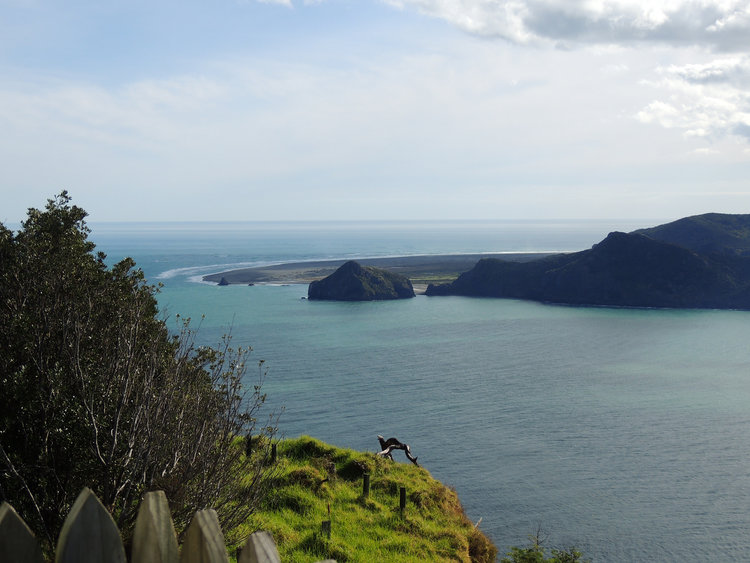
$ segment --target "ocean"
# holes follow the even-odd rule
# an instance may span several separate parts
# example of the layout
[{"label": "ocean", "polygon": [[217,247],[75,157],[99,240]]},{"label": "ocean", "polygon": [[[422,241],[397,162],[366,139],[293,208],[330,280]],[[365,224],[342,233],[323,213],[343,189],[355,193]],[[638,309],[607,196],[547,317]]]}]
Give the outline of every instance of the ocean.
[{"label": "ocean", "polygon": [[654,222],[487,222],[194,223],[92,224],[91,238],[112,262],[131,255],[151,282],[164,284],[158,297],[162,315],[191,317],[201,343],[217,344],[222,335],[231,332],[235,346],[252,346],[255,360],[264,360],[269,373],[264,386],[271,407],[285,407],[279,428],[287,438],[307,434],[340,446],[377,451],[377,434],[407,442],[429,473],[457,491],[469,517],[489,535],[503,553],[540,529],[548,546],[575,546],[594,562],[665,561],[750,561],[750,311],[623,309],[561,306],[514,300],[422,296],[399,302],[342,303],[306,301],[306,285],[215,286],[199,282],[202,275],[237,267],[309,260],[406,255],[580,250],[592,246],[610,231],[652,226]]}]

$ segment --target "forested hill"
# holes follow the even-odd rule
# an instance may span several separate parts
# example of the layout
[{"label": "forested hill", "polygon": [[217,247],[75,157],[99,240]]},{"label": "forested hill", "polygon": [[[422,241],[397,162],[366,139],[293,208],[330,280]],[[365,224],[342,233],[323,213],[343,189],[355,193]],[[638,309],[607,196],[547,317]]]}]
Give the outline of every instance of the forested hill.
[{"label": "forested hill", "polygon": [[461,275],[453,283],[427,287],[427,295],[460,295],[517,298],[569,304],[644,307],[707,308],[727,308],[750,309],[750,215],[708,214],[684,219],[656,227],[628,233],[613,232],[589,250],[552,256],[528,263],[510,263],[495,259],[482,260],[471,270]]},{"label": "forested hill", "polygon": [[715,253],[750,256],[750,214],[729,214],[710,213],[683,218],[676,221],[655,227],[637,230],[633,233],[645,235],[653,239],[681,246],[703,254]]}]

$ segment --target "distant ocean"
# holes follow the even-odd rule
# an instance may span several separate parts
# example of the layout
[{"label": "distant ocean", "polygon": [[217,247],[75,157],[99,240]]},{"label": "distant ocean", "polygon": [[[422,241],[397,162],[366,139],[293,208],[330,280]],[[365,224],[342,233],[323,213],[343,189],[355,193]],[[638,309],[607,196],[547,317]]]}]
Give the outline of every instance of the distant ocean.
[{"label": "distant ocean", "polygon": [[376,452],[378,434],[406,441],[433,476],[456,489],[470,518],[481,526],[503,553],[541,528],[550,546],[575,546],[594,562],[667,561],[750,561],[750,312],[589,308],[558,306],[513,300],[418,296],[408,301],[365,303],[308,302],[305,285],[221,287],[200,283],[201,275],[233,268],[294,261],[400,255],[582,250],[601,240],[610,231],[652,226],[653,222],[282,223],[91,224],[93,241],[114,261],[132,255],[151,282],[164,284],[159,297],[162,314],[192,317],[202,343],[216,344],[223,333],[231,331],[235,345],[252,346],[254,359],[264,359],[270,372],[265,386],[271,405],[285,407],[280,428],[287,437],[308,434],[337,445]]}]

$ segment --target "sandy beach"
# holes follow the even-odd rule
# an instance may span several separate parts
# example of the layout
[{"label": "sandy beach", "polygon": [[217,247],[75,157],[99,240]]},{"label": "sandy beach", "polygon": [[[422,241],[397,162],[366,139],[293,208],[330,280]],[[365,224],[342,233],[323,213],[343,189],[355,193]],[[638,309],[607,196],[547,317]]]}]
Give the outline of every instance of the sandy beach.
[{"label": "sandy beach", "polygon": [[[417,292],[424,289],[430,283],[442,283],[452,281],[461,273],[470,270],[481,258],[494,258],[513,261],[528,261],[550,255],[545,253],[488,253],[482,254],[433,255],[369,258],[356,259],[360,264],[374,266],[404,275],[410,279]],[[276,265],[229,270],[204,276],[203,281],[219,283],[223,277],[229,284],[298,283],[306,283],[326,277],[347,261],[343,259],[322,261],[286,263]]]}]

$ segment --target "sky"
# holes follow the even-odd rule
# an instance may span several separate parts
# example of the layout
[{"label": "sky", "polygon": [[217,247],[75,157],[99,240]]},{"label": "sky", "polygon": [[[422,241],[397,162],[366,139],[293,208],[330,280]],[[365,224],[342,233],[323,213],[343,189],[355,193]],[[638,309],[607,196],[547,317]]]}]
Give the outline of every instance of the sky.
[{"label": "sky", "polygon": [[0,223],[16,223],[65,188],[93,221],[299,220],[614,219],[669,220],[705,212],[750,213],[750,0],[127,0],[0,0]]}]

